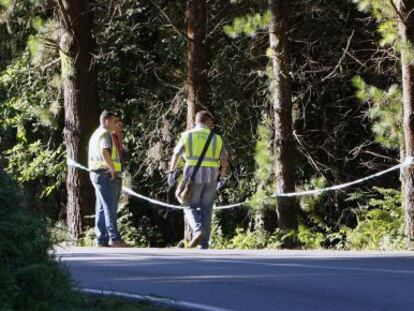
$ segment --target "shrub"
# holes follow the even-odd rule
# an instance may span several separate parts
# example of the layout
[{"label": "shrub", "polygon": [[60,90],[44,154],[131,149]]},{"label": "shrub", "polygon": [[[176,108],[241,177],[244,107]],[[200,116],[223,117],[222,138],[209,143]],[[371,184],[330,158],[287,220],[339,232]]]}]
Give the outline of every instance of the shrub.
[{"label": "shrub", "polygon": [[276,230],[272,233],[268,233],[262,230],[245,230],[241,228],[236,229],[236,234],[231,238],[227,239],[220,235],[218,230],[214,229],[213,225],[211,248],[220,249],[282,249],[287,240],[293,240],[298,247],[305,249],[314,249],[321,248],[326,239],[325,235],[319,232],[316,232],[300,224],[299,229],[285,232],[280,230]]},{"label": "shrub", "polygon": [[393,189],[373,188],[379,193],[381,197],[371,199],[366,207],[361,210],[359,223],[355,229],[346,229],[347,236],[346,243],[347,247],[353,249],[371,249],[392,250],[405,249],[404,227],[403,210],[401,206],[401,192]]},{"label": "shrub", "polygon": [[59,268],[57,263],[49,253],[52,245],[46,221],[28,209],[21,206],[21,197],[9,179],[5,175],[0,169],[0,200],[2,204],[0,212],[0,305],[4,311],[17,311],[24,310],[37,311],[70,310],[68,301],[72,296],[70,279],[67,273]]}]

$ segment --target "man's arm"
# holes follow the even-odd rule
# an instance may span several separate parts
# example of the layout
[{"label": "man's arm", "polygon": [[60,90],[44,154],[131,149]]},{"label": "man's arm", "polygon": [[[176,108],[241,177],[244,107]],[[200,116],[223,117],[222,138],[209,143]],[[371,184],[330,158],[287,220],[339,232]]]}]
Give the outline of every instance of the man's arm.
[{"label": "man's arm", "polygon": [[220,155],[220,176],[223,178],[227,175],[228,163],[229,154],[223,143]]},{"label": "man's arm", "polygon": [[179,161],[181,157],[184,153],[184,145],[183,140],[181,137],[180,139],[175,148],[174,147],[173,155],[171,159],[169,172],[171,173],[176,171]]},{"label": "man's arm", "polygon": [[184,152],[184,145],[182,141],[182,139],[181,138],[177,145],[174,149],[173,155],[170,162],[168,178],[168,183],[169,187],[171,187],[175,184],[176,178],[176,172],[179,161]]},{"label": "man's arm", "polygon": [[169,172],[171,173],[176,171],[179,161],[181,157],[181,155],[176,153],[174,153],[171,160],[170,165],[170,167]]},{"label": "man's arm", "polygon": [[228,165],[228,161],[226,158],[225,160],[221,160],[220,163],[220,167],[221,167],[220,171],[220,175],[221,177],[225,177],[227,174]]}]

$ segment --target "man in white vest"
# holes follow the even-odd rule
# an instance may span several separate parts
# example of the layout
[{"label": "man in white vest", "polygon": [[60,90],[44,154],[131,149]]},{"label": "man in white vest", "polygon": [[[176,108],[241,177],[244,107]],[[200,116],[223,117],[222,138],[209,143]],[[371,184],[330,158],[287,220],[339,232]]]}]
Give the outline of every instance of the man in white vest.
[{"label": "man in white vest", "polygon": [[122,165],[120,157],[120,152],[113,140],[111,133],[116,130],[116,123],[118,119],[114,113],[105,110],[100,117],[100,127],[94,132],[89,141],[88,160],[91,181],[95,189],[96,199],[95,231],[96,233],[96,246],[101,247],[111,246],[112,247],[127,247],[130,246],[122,240],[117,228],[117,209],[119,201],[119,187],[122,171]]}]

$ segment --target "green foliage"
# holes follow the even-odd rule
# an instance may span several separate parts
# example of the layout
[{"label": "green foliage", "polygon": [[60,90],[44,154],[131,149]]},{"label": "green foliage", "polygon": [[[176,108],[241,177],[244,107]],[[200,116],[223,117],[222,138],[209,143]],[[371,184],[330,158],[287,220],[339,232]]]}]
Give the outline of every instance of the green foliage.
[{"label": "green foliage", "polygon": [[81,246],[87,247],[91,247],[95,246],[95,240],[96,236],[94,227],[88,229],[83,232],[81,237],[80,238],[77,242],[78,245]]},{"label": "green foliage", "polygon": [[351,0],[357,4],[359,10],[363,12],[369,12],[377,21],[379,25],[378,29],[382,36],[382,45],[389,45],[391,46],[395,44],[398,37],[398,28],[396,18],[396,13],[394,8],[390,2],[395,0]]},{"label": "green foliage", "polygon": [[300,225],[297,232],[297,238],[302,248],[307,249],[318,249],[322,247],[322,243],[324,243],[326,239],[326,235],[320,232],[316,232],[310,229],[303,225]]},{"label": "green foliage", "polygon": [[354,229],[345,229],[347,235],[346,244],[348,248],[355,249],[370,249],[393,250],[405,249],[403,210],[401,206],[401,192],[393,189],[373,188],[378,192],[379,197],[370,199],[367,206],[363,206],[360,212],[358,226]]},{"label": "green foliage", "polygon": [[[303,210],[307,212],[311,212],[314,211],[317,206],[322,204],[321,200],[324,196],[323,192],[321,194],[305,196],[301,196],[300,199],[300,205]],[[302,191],[306,191],[310,190],[321,189],[325,188],[327,184],[325,178],[321,176],[320,177],[316,177],[311,179],[309,183],[305,184]]]},{"label": "green foliage", "polygon": [[144,216],[138,221],[134,221],[133,214],[125,210],[123,213],[121,209],[121,213],[124,214],[118,218],[119,228],[119,232],[126,242],[137,247],[155,247],[163,244],[164,240],[161,232],[157,225],[154,225],[152,220],[148,216]]},{"label": "green foliage", "polygon": [[60,28],[58,23],[56,20],[52,19],[45,20],[38,16],[35,16],[32,21],[32,26],[35,32],[35,33],[29,36],[27,44],[31,57],[31,62],[34,66],[39,68],[50,65],[50,62],[54,62],[58,61],[59,54],[58,51],[58,44],[60,36],[59,31]]},{"label": "green foliage", "polygon": [[230,243],[229,248],[246,249],[261,249],[265,248],[266,244],[266,235],[261,231],[254,231],[252,232],[249,230],[236,229],[236,235],[231,239]]},{"label": "green foliage", "polygon": [[64,221],[57,221],[54,223],[52,222],[54,221],[49,219],[48,223],[49,233],[52,244],[58,246],[56,245],[63,246],[67,245],[71,246],[76,244],[71,235]]},{"label": "green foliage", "polygon": [[396,11],[397,9],[396,0],[353,0],[353,2],[357,4],[359,10],[363,12],[370,12],[373,17],[377,20],[378,26],[378,31],[381,35],[380,46],[391,46],[395,51],[400,52],[404,51],[404,59],[401,61],[409,63],[414,60],[414,47],[409,43],[403,41],[399,34],[398,19],[400,18]]},{"label": "green foliage", "polygon": [[255,153],[255,160],[256,164],[255,177],[257,185],[256,193],[249,199],[248,204],[254,209],[262,209],[268,206],[275,206],[276,202],[276,199],[270,196],[274,193],[275,186],[273,181],[274,173],[274,166],[272,144],[272,139],[273,135],[272,130],[272,121],[270,117],[264,114],[262,121],[258,126]]},{"label": "green foliage", "polygon": [[356,76],[353,80],[353,85],[357,90],[356,97],[362,102],[368,102],[372,105],[368,110],[368,115],[372,122],[372,130],[375,135],[375,140],[386,148],[394,149],[398,149],[402,140],[402,95],[400,87],[396,85],[392,85],[387,91],[382,90],[374,86],[367,85],[365,81],[360,76]]},{"label": "green foliage", "polygon": [[235,235],[231,238],[225,238],[220,233],[215,230],[212,231],[212,240],[211,247],[218,249],[280,249],[285,245],[286,241],[294,241],[299,248],[304,249],[317,249],[322,248],[328,237],[324,234],[320,232],[316,232],[301,224],[297,230],[285,232],[278,230],[278,229],[271,233],[268,233],[262,230],[253,230],[253,231],[240,228],[236,229]]},{"label": "green foliage", "polygon": [[145,303],[132,301],[124,298],[113,296],[104,297],[96,295],[85,295],[74,304],[72,311],[167,311],[172,309],[166,307],[162,307],[158,305],[153,305]]},{"label": "green foliage", "polygon": [[263,30],[263,29],[267,28],[270,22],[270,12],[266,11],[268,12],[262,13],[264,14],[257,13],[253,15],[249,15],[241,17],[234,18],[232,25],[227,25],[224,27],[224,31],[229,37],[236,38],[237,36],[242,34],[250,36],[255,36],[259,30]]},{"label": "green foliage", "polygon": [[223,233],[222,228],[218,220],[217,214],[213,209],[213,212],[210,239],[210,247],[214,249],[227,249],[228,247],[228,239],[226,239]]},{"label": "green foliage", "polygon": [[71,283],[67,274],[59,268],[57,263],[48,252],[52,246],[48,231],[47,223],[36,214],[20,205],[21,198],[14,187],[12,181],[6,178],[2,170],[0,176],[0,201],[2,205],[0,213],[0,305],[4,311],[22,310],[45,311],[70,310],[69,303],[72,296],[71,289]]},{"label": "green foliage", "polygon": [[[60,206],[54,202],[53,196],[61,190],[64,185],[66,171],[64,147],[61,141],[60,124],[59,119],[61,115],[60,92],[59,86],[60,82],[53,71],[45,75],[41,70],[31,65],[30,55],[26,50],[20,57],[16,57],[6,69],[0,73],[0,93],[4,92],[7,96],[0,106],[0,113],[3,117],[0,121],[0,132],[5,133],[1,137],[1,151],[7,164],[5,169],[11,177],[26,187],[35,187],[36,191],[31,201],[35,202],[42,198],[44,206],[52,206],[50,213],[57,214]],[[27,191],[27,195],[31,195],[32,191]]]},{"label": "green foliage", "polygon": [[[165,243],[160,228],[146,215],[141,216],[139,219],[135,219],[134,215],[130,210],[128,203],[128,196],[122,193],[118,213],[117,223],[119,232],[124,241],[133,246],[138,247],[154,247],[159,246]],[[96,237],[94,228],[90,228],[84,232],[78,244],[81,246],[86,246],[90,247],[95,245],[95,237]]]},{"label": "green foliage", "polygon": [[45,150],[44,147],[40,141],[37,141],[31,144],[20,144],[16,145],[11,149],[5,152],[6,157],[9,161],[7,171],[12,176],[16,176],[17,180],[23,183],[31,181],[38,181],[46,178],[50,180],[50,184],[46,184],[40,196],[42,197],[46,197],[63,185],[65,174],[65,167],[63,146],[61,146],[55,150]]},{"label": "green foliage", "polygon": [[13,0],[0,0],[0,6],[3,6],[4,8],[8,8],[10,5],[11,7],[12,1]]}]

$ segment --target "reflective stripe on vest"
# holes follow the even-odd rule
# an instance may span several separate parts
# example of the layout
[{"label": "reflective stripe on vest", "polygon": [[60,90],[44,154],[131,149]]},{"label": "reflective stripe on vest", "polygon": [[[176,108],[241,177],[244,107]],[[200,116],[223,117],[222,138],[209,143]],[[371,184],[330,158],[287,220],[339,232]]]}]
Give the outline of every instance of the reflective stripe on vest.
[{"label": "reflective stripe on vest", "polygon": [[[196,165],[204,147],[208,137],[210,130],[203,128],[198,128],[185,132],[182,137],[183,139],[185,153],[186,163],[189,166],[196,166]],[[221,138],[218,134],[214,134],[206,153],[204,158],[200,166],[203,167],[214,167],[218,168],[220,165],[220,156],[223,143]]]},{"label": "reflective stripe on vest", "polygon": [[89,144],[89,152],[88,165],[90,170],[108,169],[108,168],[101,154],[100,141],[105,134],[107,134],[110,136],[112,148],[111,149],[111,158],[113,162],[114,166],[115,172],[122,172],[122,165],[120,160],[119,153],[110,133],[106,129],[102,128],[98,128],[91,137]]}]

